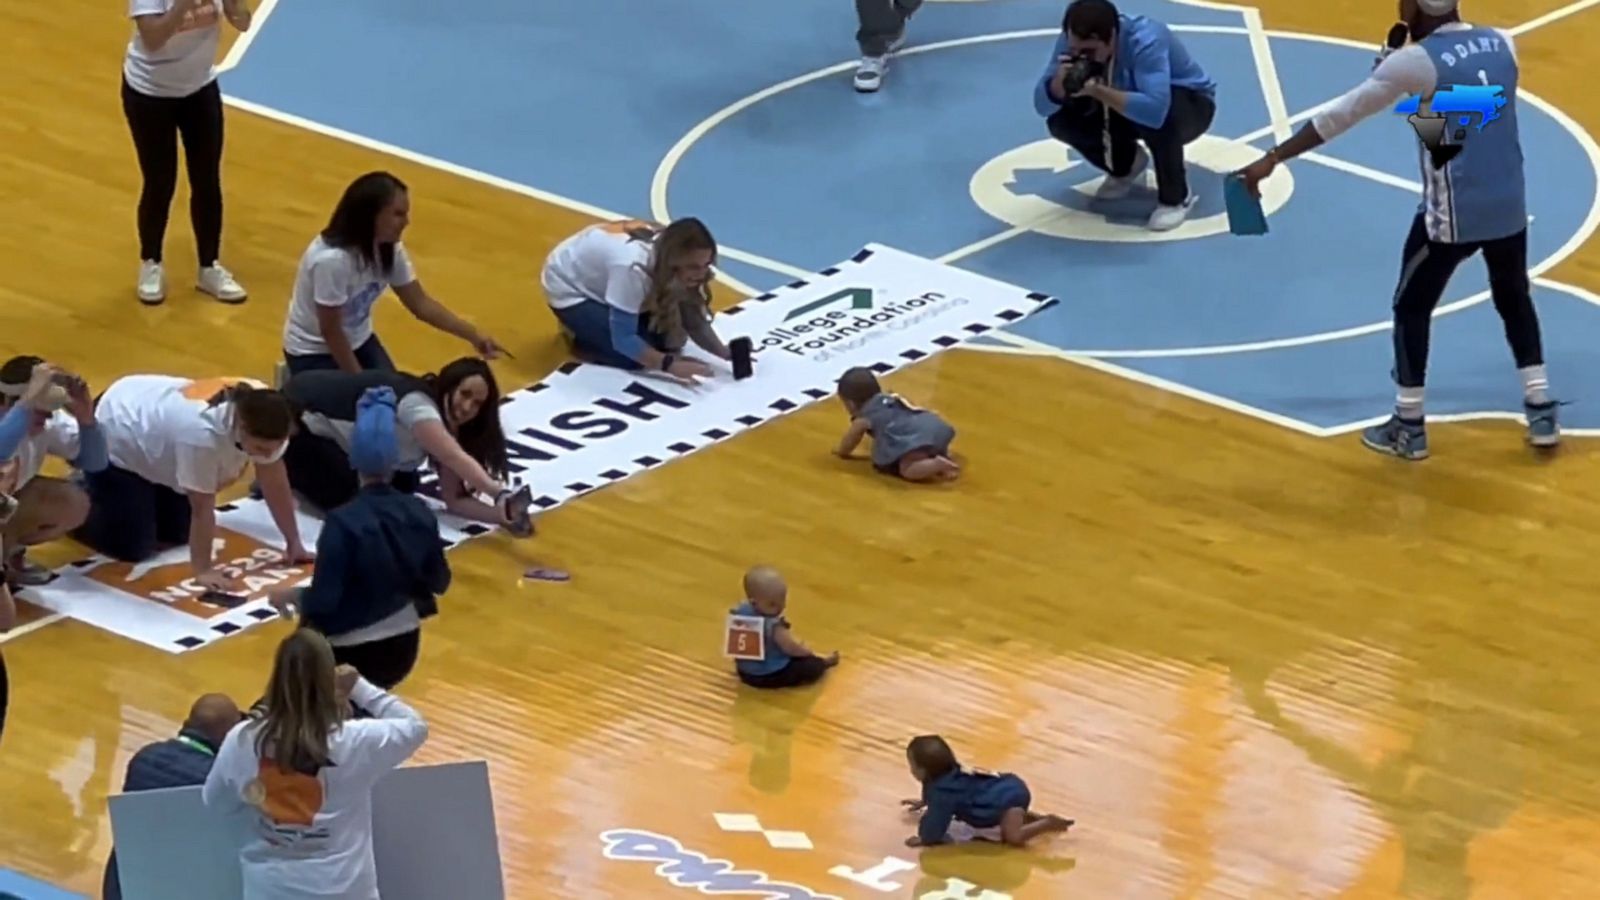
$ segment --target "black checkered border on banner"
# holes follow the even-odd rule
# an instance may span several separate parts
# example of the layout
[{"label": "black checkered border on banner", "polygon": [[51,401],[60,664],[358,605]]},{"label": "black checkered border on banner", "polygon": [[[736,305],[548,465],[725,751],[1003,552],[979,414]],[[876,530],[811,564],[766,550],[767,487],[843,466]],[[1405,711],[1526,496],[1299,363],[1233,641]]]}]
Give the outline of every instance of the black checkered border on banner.
[{"label": "black checkered border on banner", "polygon": [[[596,474],[591,480],[570,483],[534,497],[534,508],[544,511],[721,442],[831,396],[836,386],[830,382],[806,387],[795,396],[775,399],[761,415],[748,414],[704,431],[693,439],[676,442],[653,453],[635,458],[629,468],[613,468]],[[1057,302],[1055,297],[1035,292],[1019,294],[1017,305],[972,321],[957,330],[930,340],[931,350],[910,349],[867,366],[879,374],[885,374],[1014,323]],[[204,630],[175,641],[175,653],[196,649],[278,616],[266,601],[255,601],[218,617]],[[810,281],[798,280],[725,309],[718,316],[736,316],[757,303],[764,303],[809,286]],[[537,394],[590,364],[570,360],[541,382],[503,396],[502,404],[518,394]],[[445,526],[447,531],[460,531],[461,538],[440,538],[446,550],[495,530],[482,524],[468,523],[457,527]],[[845,262],[819,272],[817,277],[830,277],[870,259],[875,251],[866,247]],[[218,508],[223,513],[260,500],[247,500]],[[93,558],[72,564],[78,568],[88,568],[97,562]]]}]

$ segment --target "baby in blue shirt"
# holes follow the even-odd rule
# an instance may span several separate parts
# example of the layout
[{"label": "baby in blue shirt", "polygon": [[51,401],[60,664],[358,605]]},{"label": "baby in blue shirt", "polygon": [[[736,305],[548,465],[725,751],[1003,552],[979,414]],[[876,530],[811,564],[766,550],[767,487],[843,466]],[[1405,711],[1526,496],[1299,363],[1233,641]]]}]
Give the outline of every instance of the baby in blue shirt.
[{"label": "baby in blue shirt", "polygon": [[744,577],[745,602],[730,611],[735,615],[761,618],[765,636],[765,653],[761,660],[739,659],[735,665],[742,683],[755,688],[777,688],[805,686],[820,680],[827,671],[839,664],[839,654],[835,652],[825,656],[818,656],[794,635],[784,615],[787,598],[787,585],[780,573],[771,566],[755,566]]},{"label": "baby in blue shirt", "polygon": [[872,443],[872,462],[877,470],[915,482],[953,481],[960,476],[960,465],[949,457],[950,446],[956,435],[955,429],[936,413],[913,405],[896,394],[885,392],[872,371],[864,367],[855,367],[846,371],[838,382],[839,396],[852,420],[835,453],[849,460],[862,440],[870,436]]},{"label": "baby in blue shirt", "polygon": [[962,767],[948,744],[938,735],[926,735],[913,738],[906,749],[911,772],[923,785],[921,800],[902,801],[909,810],[922,813],[917,834],[906,841],[908,846],[931,846],[947,842],[949,828],[953,820],[959,820],[975,828],[999,828],[1004,844],[1019,848],[1038,835],[1067,831],[1075,820],[1030,812],[1031,794],[1025,783],[1016,775]]}]

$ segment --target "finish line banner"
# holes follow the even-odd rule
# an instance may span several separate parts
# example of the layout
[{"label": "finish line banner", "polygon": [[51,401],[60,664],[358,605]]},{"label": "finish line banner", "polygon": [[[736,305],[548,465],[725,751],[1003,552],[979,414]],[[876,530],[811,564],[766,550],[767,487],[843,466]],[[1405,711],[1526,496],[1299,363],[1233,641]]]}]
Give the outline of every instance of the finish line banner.
[{"label": "finish line banner", "polygon": [[[722,340],[750,337],[754,351],[754,377],[735,382],[728,364],[708,359],[717,375],[690,388],[655,373],[635,373],[583,363],[567,363],[544,381],[503,397],[501,415],[515,478],[533,487],[536,509],[544,510],[671,461],[834,395],[837,379],[850,367],[865,366],[882,375],[1019,320],[1054,302],[1052,298],[873,243],[842,264],[719,313],[715,325]],[[191,579],[186,546],[136,566],[93,557],[63,568],[49,585],[23,591],[23,600],[172,653],[192,650],[277,616],[266,600],[269,591],[306,582],[312,569],[284,564],[277,531],[262,501],[246,500],[219,509],[216,560],[243,583],[246,603],[229,610],[200,602],[201,590]],[[426,479],[423,492],[439,512],[442,539],[451,547],[494,529],[445,514],[436,499],[437,482]],[[301,513],[300,526],[306,546],[314,546],[320,520]]]}]

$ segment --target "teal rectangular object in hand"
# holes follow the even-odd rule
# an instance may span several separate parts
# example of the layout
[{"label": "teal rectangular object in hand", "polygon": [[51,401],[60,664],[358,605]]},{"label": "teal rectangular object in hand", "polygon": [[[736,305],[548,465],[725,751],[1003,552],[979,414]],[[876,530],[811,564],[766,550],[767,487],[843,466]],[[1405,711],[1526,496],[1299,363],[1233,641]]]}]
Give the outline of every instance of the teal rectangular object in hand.
[{"label": "teal rectangular object in hand", "polygon": [[1224,196],[1230,231],[1235,235],[1262,235],[1268,232],[1267,222],[1259,198],[1251,195],[1240,176],[1231,173],[1224,180]]}]

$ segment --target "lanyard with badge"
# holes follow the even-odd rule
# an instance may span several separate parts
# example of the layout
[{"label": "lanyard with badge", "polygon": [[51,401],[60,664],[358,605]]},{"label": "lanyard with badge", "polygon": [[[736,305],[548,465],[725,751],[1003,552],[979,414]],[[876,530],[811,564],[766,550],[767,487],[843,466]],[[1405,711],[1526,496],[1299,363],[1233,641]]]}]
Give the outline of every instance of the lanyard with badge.
[{"label": "lanyard with badge", "polygon": [[175,739],[185,745],[208,756],[215,757],[216,751],[207,745],[188,736],[184,735],[180,735]]}]

